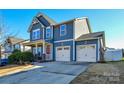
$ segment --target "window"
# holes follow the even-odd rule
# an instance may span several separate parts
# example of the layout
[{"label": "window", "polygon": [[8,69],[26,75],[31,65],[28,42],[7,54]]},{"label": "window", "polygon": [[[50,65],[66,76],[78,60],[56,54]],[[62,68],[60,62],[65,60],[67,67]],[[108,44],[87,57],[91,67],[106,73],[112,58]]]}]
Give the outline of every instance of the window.
[{"label": "window", "polygon": [[57,48],[57,50],[62,50],[62,48]]},{"label": "window", "polygon": [[35,32],[32,32],[32,38],[34,41],[35,37]]},{"label": "window", "polygon": [[37,30],[33,30],[32,33],[32,40],[39,39],[40,39],[40,33],[41,35],[40,30],[41,29],[35,29]]},{"label": "window", "polygon": [[16,49],[20,50],[20,46],[21,45],[17,44],[15,45],[15,49]]},{"label": "window", "polygon": [[69,50],[69,47],[65,47],[64,50]]},{"label": "window", "polygon": [[61,25],[60,26],[60,36],[62,36],[66,35],[66,26],[67,25],[63,24]]},{"label": "window", "polygon": [[40,39],[40,31],[41,30],[37,31],[37,39]]},{"label": "window", "polygon": [[46,29],[46,38],[51,38],[51,29],[52,28],[48,27]]}]

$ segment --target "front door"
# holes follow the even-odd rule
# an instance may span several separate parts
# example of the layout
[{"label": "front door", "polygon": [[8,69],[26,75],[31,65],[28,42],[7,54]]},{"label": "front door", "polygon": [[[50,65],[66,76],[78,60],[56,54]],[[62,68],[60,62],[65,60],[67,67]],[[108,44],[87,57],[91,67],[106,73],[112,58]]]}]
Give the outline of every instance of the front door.
[{"label": "front door", "polygon": [[52,52],[53,51],[52,47],[53,49],[52,45],[48,44],[50,45],[46,45],[46,60],[52,60]]}]

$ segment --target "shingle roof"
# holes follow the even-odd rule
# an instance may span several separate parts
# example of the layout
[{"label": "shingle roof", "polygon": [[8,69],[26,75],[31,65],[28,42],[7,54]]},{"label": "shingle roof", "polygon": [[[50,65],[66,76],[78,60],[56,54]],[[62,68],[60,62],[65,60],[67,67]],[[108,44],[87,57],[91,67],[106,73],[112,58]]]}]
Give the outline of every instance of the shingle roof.
[{"label": "shingle roof", "polygon": [[79,41],[77,40],[89,39],[93,38],[102,37],[104,34],[104,32],[96,32],[92,33],[86,34],[80,36],[80,37],[75,40]]},{"label": "shingle roof", "polygon": [[55,21],[46,15],[40,12],[36,15],[38,16],[42,16],[46,19],[47,19],[48,22],[52,25],[57,24]]},{"label": "shingle roof", "polygon": [[12,44],[15,44],[19,42],[23,41],[25,40],[20,38],[14,37],[8,37],[8,38]]},{"label": "shingle roof", "polygon": [[96,32],[82,35],[78,38],[77,37],[76,41],[86,40],[95,39],[99,37],[101,37],[103,41],[103,45],[106,46],[105,41],[105,35],[104,31],[100,32]]}]

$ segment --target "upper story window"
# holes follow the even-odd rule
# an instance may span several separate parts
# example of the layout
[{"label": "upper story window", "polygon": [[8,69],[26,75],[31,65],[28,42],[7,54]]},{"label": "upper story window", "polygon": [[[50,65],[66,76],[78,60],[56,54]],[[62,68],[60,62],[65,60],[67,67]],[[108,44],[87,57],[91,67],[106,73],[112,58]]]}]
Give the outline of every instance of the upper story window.
[{"label": "upper story window", "polygon": [[46,29],[46,38],[51,38],[51,29],[52,28],[48,27]]},{"label": "upper story window", "polygon": [[61,26],[60,24],[60,36],[62,36],[66,35],[66,24],[62,24]]},{"label": "upper story window", "polygon": [[41,30],[37,31],[37,39],[40,39],[40,31]]},{"label": "upper story window", "polygon": [[32,40],[39,39],[40,39],[40,29],[35,29],[37,30],[33,30],[32,33]]}]

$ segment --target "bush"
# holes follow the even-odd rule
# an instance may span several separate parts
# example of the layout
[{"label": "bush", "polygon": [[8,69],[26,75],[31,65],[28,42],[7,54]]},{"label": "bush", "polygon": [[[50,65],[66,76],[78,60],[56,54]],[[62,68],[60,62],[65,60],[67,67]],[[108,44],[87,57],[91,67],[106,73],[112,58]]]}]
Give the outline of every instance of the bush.
[{"label": "bush", "polygon": [[15,55],[13,54],[11,54],[8,58],[9,63],[11,64],[15,64]]},{"label": "bush", "polygon": [[11,53],[22,52],[20,50],[16,49]]},{"label": "bush", "polygon": [[17,51],[13,53],[8,57],[9,63],[18,64],[26,64],[32,62],[34,58],[33,54],[30,52],[23,52]]},{"label": "bush", "polygon": [[22,52],[21,56],[21,60],[25,62],[32,62],[34,58],[33,54],[30,52]]},{"label": "bush", "polygon": [[21,57],[21,52],[14,52],[16,53],[12,53],[8,58],[9,63],[14,64],[19,64]]},{"label": "bush", "polygon": [[20,52],[17,52],[13,53],[15,57],[15,60],[16,64],[22,64],[21,59],[21,57],[22,53]]}]

